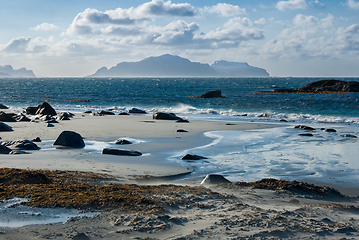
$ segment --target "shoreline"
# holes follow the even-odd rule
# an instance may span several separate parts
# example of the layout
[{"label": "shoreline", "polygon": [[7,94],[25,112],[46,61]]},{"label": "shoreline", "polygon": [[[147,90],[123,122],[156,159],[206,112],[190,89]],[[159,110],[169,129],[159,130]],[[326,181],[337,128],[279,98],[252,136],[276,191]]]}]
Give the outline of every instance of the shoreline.
[{"label": "shoreline", "polygon": [[[285,123],[250,123],[223,121],[205,121],[189,119],[190,123],[179,123],[167,120],[153,120],[150,115],[110,116],[92,116],[88,114],[77,114],[72,120],[56,122],[53,127],[47,127],[44,121],[7,123],[15,130],[11,132],[0,132],[1,141],[12,141],[39,137],[44,141],[37,143],[41,150],[26,151],[30,154],[1,155],[0,170],[19,171],[5,168],[19,168],[32,173],[41,173],[45,175],[44,182],[0,183],[0,192],[2,196],[13,191],[13,197],[26,197],[31,199],[33,208],[24,213],[21,209],[21,205],[13,207],[13,212],[29,220],[45,215],[44,210],[37,207],[64,207],[77,210],[87,208],[100,213],[92,217],[80,216],[71,217],[64,223],[39,224],[13,228],[0,228],[0,239],[117,239],[121,238],[152,239],[201,239],[216,238],[220,239],[263,238],[281,239],[290,237],[294,239],[302,237],[337,239],[344,237],[359,237],[359,201],[357,197],[343,196],[325,187],[317,187],[300,183],[284,181],[290,185],[288,189],[282,188],[280,184],[274,187],[267,183],[267,189],[257,188],[240,182],[216,185],[200,185],[201,174],[191,178],[182,177],[192,172],[187,162],[173,157],[199,148],[208,154],[217,149],[226,150],[219,139],[207,137],[219,131],[233,134],[242,133],[243,141],[256,145],[254,140],[257,135],[265,140],[264,132],[272,139],[271,130],[287,130],[292,125]],[[87,145],[81,149],[57,148],[52,145],[59,134],[66,129],[80,133]],[[101,150],[106,147],[140,151],[143,156],[117,156],[101,154]],[[135,143],[129,145],[114,145],[116,139],[129,139]],[[10,221],[12,215],[3,214],[1,221]],[[195,166],[206,167],[206,160],[197,162]],[[176,132],[181,128],[188,132]]]}]

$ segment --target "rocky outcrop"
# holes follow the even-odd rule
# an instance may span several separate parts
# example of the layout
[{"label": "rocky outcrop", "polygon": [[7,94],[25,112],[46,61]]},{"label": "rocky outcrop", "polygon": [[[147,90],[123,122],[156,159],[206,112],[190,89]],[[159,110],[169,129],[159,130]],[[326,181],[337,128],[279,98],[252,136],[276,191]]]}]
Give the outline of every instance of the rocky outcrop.
[{"label": "rocky outcrop", "polygon": [[168,113],[158,112],[153,114],[153,119],[160,120],[174,120],[178,121],[179,120],[183,120],[183,119],[177,116],[173,113]]},{"label": "rocky outcrop", "polygon": [[46,115],[53,116],[57,115],[56,111],[52,108],[50,104],[46,102],[45,102],[35,107],[27,107],[26,110],[26,114],[31,115]]},{"label": "rocky outcrop", "polygon": [[110,148],[106,148],[102,150],[102,154],[118,155],[121,156],[140,156],[143,154],[140,152],[131,150],[115,149]]},{"label": "rocky outcrop", "polygon": [[2,111],[0,111],[0,121],[5,122],[16,122],[16,117],[15,119],[16,114],[10,113],[6,113]]},{"label": "rocky outcrop", "polygon": [[359,82],[353,81],[330,80],[329,80],[320,80],[322,81],[318,81],[310,83],[300,88],[294,89],[285,89],[287,88],[276,89],[272,92],[277,93],[336,93],[355,92],[359,92]]},{"label": "rocky outcrop", "polygon": [[0,145],[0,154],[10,154],[12,150],[6,146],[4,145]]},{"label": "rocky outcrop", "polygon": [[221,91],[222,90],[213,90],[215,91],[211,91],[206,93],[199,96],[194,96],[191,98],[225,98],[225,96],[222,96]]},{"label": "rocky outcrop", "polygon": [[71,131],[63,131],[58,137],[54,143],[53,145],[57,145],[62,146],[76,148],[81,148],[85,147],[85,144],[81,135],[78,133]]},{"label": "rocky outcrop", "polygon": [[2,145],[13,148],[15,148],[23,150],[40,150],[41,148],[39,147],[33,142],[29,140],[16,140],[18,141],[13,141],[3,142]]}]

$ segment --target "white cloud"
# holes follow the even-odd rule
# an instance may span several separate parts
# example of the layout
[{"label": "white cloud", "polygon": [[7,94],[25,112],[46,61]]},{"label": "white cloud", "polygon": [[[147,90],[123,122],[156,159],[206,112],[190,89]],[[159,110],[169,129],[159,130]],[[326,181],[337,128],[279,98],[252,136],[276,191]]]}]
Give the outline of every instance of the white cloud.
[{"label": "white cloud", "polygon": [[12,39],[8,44],[2,45],[0,46],[0,50],[1,52],[16,53],[23,53],[27,51],[27,49],[28,45],[31,40],[31,38],[29,37],[20,37],[18,38]]},{"label": "white cloud", "polygon": [[266,20],[263,18],[260,19],[255,21],[254,24],[258,26],[258,27],[262,27],[266,24]]},{"label": "white cloud", "polygon": [[285,11],[287,9],[303,9],[307,8],[307,4],[305,0],[289,0],[287,1],[280,1],[276,4],[276,8],[281,11]]},{"label": "white cloud", "polygon": [[294,24],[298,26],[305,26],[310,27],[317,26],[317,25],[319,21],[316,17],[312,16],[306,16],[302,14],[298,14],[294,17],[293,22]]},{"label": "white cloud", "polygon": [[326,8],[325,7],[325,5],[321,3],[317,0],[313,1],[312,0],[309,4],[315,8],[322,9]]},{"label": "white cloud", "polygon": [[219,4],[209,7],[205,7],[203,10],[206,12],[213,13],[217,13],[225,17],[234,16],[244,14],[246,14],[246,12],[245,8],[241,8],[238,6],[225,3],[217,3]]},{"label": "white cloud", "polygon": [[54,30],[58,29],[58,26],[57,26],[53,24],[47,23],[43,23],[38,25],[36,27],[30,28],[30,30],[41,31],[39,30],[46,31]]},{"label": "white cloud", "polygon": [[357,2],[353,0],[348,0],[347,5],[348,3],[348,6],[352,9],[359,10],[359,2]]}]

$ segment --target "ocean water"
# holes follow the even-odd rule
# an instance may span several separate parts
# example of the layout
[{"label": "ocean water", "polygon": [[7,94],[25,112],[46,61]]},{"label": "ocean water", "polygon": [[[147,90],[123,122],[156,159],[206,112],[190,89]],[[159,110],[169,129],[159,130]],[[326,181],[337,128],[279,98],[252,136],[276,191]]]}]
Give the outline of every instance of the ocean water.
[{"label": "ocean water", "polygon": [[[295,88],[326,78],[272,78],[38,78],[0,79],[0,103],[9,106],[13,109],[22,110],[29,106],[36,106],[47,100],[57,111],[82,112],[86,110],[98,111],[111,109],[115,112],[127,111],[134,107],[146,110],[150,114],[158,111],[171,112],[189,119],[198,119],[224,121],[278,122],[283,119],[289,122],[281,128],[239,132],[210,132],[205,134],[213,139],[213,143],[196,148],[174,153],[169,160],[179,162],[194,170],[193,177],[202,177],[209,173],[219,173],[234,181],[254,181],[266,177],[291,180],[299,180],[345,186],[354,188],[359,186],[359,143],[357,138],[345,138],[340,135],[347,134],[359,136],[359,93],[327,94],[276,94],[272,93],[258,94],[258,91],[269,91],[279,87]],[[188,96],[197,96],[212,90],[220,90],[226,98],[214,99],[205,99],[192,98]],[[296,124],[305,124],[317,128],[312,137],[305,137],[298,135],[304,131],[293,128]],[[186,153],[205,155],[208,159],[195,162],[184,162],[179,158]],[[338,131],[334,133],[323,132],[320,128],[333,128]],[[339,80],[359,81],[359,78],[335,78]],[[258,117],[265,112],[269,117]],[[72,100],[86,100],[86,102],[77,102]]]}]

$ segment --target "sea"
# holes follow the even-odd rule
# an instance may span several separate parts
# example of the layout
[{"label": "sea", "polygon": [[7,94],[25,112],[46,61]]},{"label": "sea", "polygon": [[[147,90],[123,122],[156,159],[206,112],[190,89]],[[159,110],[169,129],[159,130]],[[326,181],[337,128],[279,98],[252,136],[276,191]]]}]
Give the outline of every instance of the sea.
[{"label": "sea", "polygon": [[[210,144],[175,153],[167,160],[179,162],[195,171],[198,177],[208,174],[220,174],[232,181],[254,181],[265,178],[305,181],[320,184],[353,188],[359,188],[359,143],[356,137],[342,137],[348,135],[359,136],[359,93],[302,94],[284,93],[270,93],[277,88],[297,88],[312,82],[331,78],[293,77],[239,78],[215,78],[150,77],[146,78],[0,78],[0,102],[14,110],[23,110],[29,106],[36,106],[46,101],[58,111],[76,112],[110,110],[114,112],[127,111],[135,107],[144,110],[149,114],[157,112],[170,112],[190,120],[202,120],[244,122],[281,123],[283,127],[262,130],[240,131],[220,131],[204,133],[214,141]],[[209,157],[205,160],[196,162],[184,162],[180,158],[185,152]],[[225,98],[202,99],[190,97],[200,95],[213,90],[220,90]],[[318,129],[310,136],[302,136],[303,130],[293,127],[297,125],[307,125]],[[359,78],[334,78],[338,80],[359,81]],[[327,132],[322,129],[334,128],[337,132]]]}]

